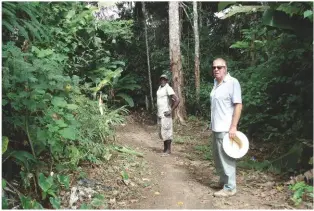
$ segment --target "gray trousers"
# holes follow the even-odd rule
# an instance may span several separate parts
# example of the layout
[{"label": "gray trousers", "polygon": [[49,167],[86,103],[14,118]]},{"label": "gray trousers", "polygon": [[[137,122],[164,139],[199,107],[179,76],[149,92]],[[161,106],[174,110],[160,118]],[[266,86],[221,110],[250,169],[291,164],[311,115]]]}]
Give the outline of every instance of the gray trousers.
[{"label": "gray trousers", "polygon": [[236,160],[230,157],[224,152],[223,147],[223,139],[225,135],[229,133],[227,132],[213,132],[213,141],[212,145],[213,149],[212,149],[214,161],[217,173],[220,177],[220,183],[224,184],[224,189],[231,190],[232,190],[236,188]]}]

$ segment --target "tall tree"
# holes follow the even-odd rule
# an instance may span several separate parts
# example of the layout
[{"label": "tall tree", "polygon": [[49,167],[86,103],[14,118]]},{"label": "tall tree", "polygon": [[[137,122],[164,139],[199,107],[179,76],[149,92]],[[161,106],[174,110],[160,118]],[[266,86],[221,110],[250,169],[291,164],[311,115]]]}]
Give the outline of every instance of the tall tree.
[{"label": "tall tree", "polygon": [[195,65],[194,69],[195,77],[196,98],[196,102],[197,106],[199,106],[200,94],[200,70],[199,63],[200,65],[199,56],[199,38],[198,23],[198,19],[197,2],[195,1],[193,1],[193,10],[194,26],[193,26],[195,42]]},{"label": "tall tree", "polygon": [[186,113],[185,102],[185,98],[183,94],[183,90],[184,84],[182,66],[181,56],[180,43],[180,34],[179,11],[179,2],[175,1],[169,1],[169,37],[170,59],[170,63],[172,74],[173,86],[174,90],[180,99],[180,102],[176,110],[174,118],[175,120],[179,120],[181,124],[185,124]]},{"label": "tall tree", "polygon": [[154,102],[153,98],[152,83],[151,77],[150,62],[149,50],[148,39],[147,30],[147,26],[146,22],[148,18],[147,19],[147,14],[145,6],[145,2],[142,2],[142,11],[144,16],[144,20],[145,36],[146,49],[147,55],[147,65],[148,75],[150,91],[151,108],[153,111],[154,107]]}]

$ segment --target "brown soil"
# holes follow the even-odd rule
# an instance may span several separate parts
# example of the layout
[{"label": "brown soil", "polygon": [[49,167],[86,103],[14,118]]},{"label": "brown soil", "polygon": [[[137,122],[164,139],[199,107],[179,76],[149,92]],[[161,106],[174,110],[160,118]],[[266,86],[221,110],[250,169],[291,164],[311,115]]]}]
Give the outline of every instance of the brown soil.
[{"label": "brown soil", "polygon": [[119,206],[114,208],[141,209],[288,209],[294,209],[288,204],[289,194],[287,188],[283,186],[281,181],[276,176],[269,174],[252,170],[237,169],[237,195],[227,198],[217,198],[213,196],[214,190],[208,186],[212,183],[218,181],[213,164],[209,156],[205,157],[206,148],[210,148],[210,132],[203,132],[204,128],[202,124],[196,121],[192,124],[185,126],[175,126],[175,135],[173,143],[173,152],[170,156],[162,157],[161,154],[163,143],[158,139],[157,126],[140,123],[130,117],[127,124],[117,129],[117,142],[124,146],[132,147],[135,150],[144,154],[144,158],[139,158],[147,164],[145,169],[146,173],[138,173],[137,180],[145,181],[150,185],[133,188],[136,198],[123,207]]}]

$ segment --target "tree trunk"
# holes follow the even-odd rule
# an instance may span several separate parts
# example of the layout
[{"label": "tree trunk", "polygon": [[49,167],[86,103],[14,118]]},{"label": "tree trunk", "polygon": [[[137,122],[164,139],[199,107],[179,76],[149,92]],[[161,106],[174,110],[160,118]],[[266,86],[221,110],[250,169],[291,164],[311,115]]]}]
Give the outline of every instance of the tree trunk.
[{"label": "tree trunk", "polygon": [[175,92],[180,99],[180,102],[175,112],[174,117],[175,121],[179,120],[181,124],[185,124],[186,113],[185,102],[185,98],[183,94],[184,81],[183,78],[182,66],[180,46],[180,34],[179,11],[179,2],[175,1],[169,1],[169,30],[170,64],[172,73],[173,87]]},{"label": "tree trunk", "polygon": [[147,15],[145,7],[145,2],[142,2],[142,9],[144,16],[144,20],[145,36],[146,47],[147,57],[148,74],[149,83],[151,103],[151,110],[155,109],[154,108],[154,102],[153,97],[152,86],[151,73],[150,66],[149,49],[148,40],[147,29],[147,25],[146,23],[147,19]]},{"label": "tree trunk", "polygon": [[194,25],[193,30],[194,28],[195,47],[195,64],[194,68],[195,78],[196,98],[196,103],[197,107],[199,107],[200,95],[200,70],[199,63],[200,65],[199,56],[199,38],[198,23],[198,19],[197,2],[195,1],[193,1],[193,11]]},{"label": "tree trunk", "polygon": [[202,23],[203,25],[202,20],[202,2],[199,2],[199,12],[200,10],[199,19],[199,25],[200,27],[198,28],[202,29]]}]

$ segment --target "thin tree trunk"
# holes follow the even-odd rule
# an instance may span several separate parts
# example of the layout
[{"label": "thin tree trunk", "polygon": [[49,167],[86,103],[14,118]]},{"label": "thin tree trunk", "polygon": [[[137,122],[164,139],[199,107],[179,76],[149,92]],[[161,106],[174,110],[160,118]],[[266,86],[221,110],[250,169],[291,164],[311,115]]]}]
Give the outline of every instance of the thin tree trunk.
[{"label": "thin tree trunk", "polygon": [[179,2],[175,1],[169,1],[169,37],[170,59],[170,63],[171,67],[173,84],[173,88],[176,93],[180,99],[180,102],[176,110],[174,117],[175,121],[179,120],[181,124],[185,124],[186,113],[185,102],[185,98],[183,94],[184,81],[183,78],[182,66],[180,46],[180,33],[179,10]]},{"label": "thin tree trunk", "polygon": [[147,29],[147,25],[146,23],[147,19],[147,15],[145,7],[145,2],[142,2],[142,9],[144,16],[144,20],[145,36],[146,47],[147,57],[148,74],[149,82],[150,93],[151,103],[151,110],[155,109],[154,108],[154,102],[152,88],[151,71],[150,66],[149,49],[148,40]]},{"label": "thin tree trunk", "polygon": [[196,105],[199,106],[200,96],[200,70],[199,63],[200,65],[199,56],[199,39],[198,22],[198,18],[197,3],[195,0],[193,3],[193,11],[194,25],[193,30],[194,28],[195,47],[195,67],[194,65],[195,79],[196,97]]},{"label": "thin tree trunk", "polygon": [[202,2],[199,2],[199,12],[200,10],[199,19],[199,28],[201,29],[203,24],[202,21]]}]

